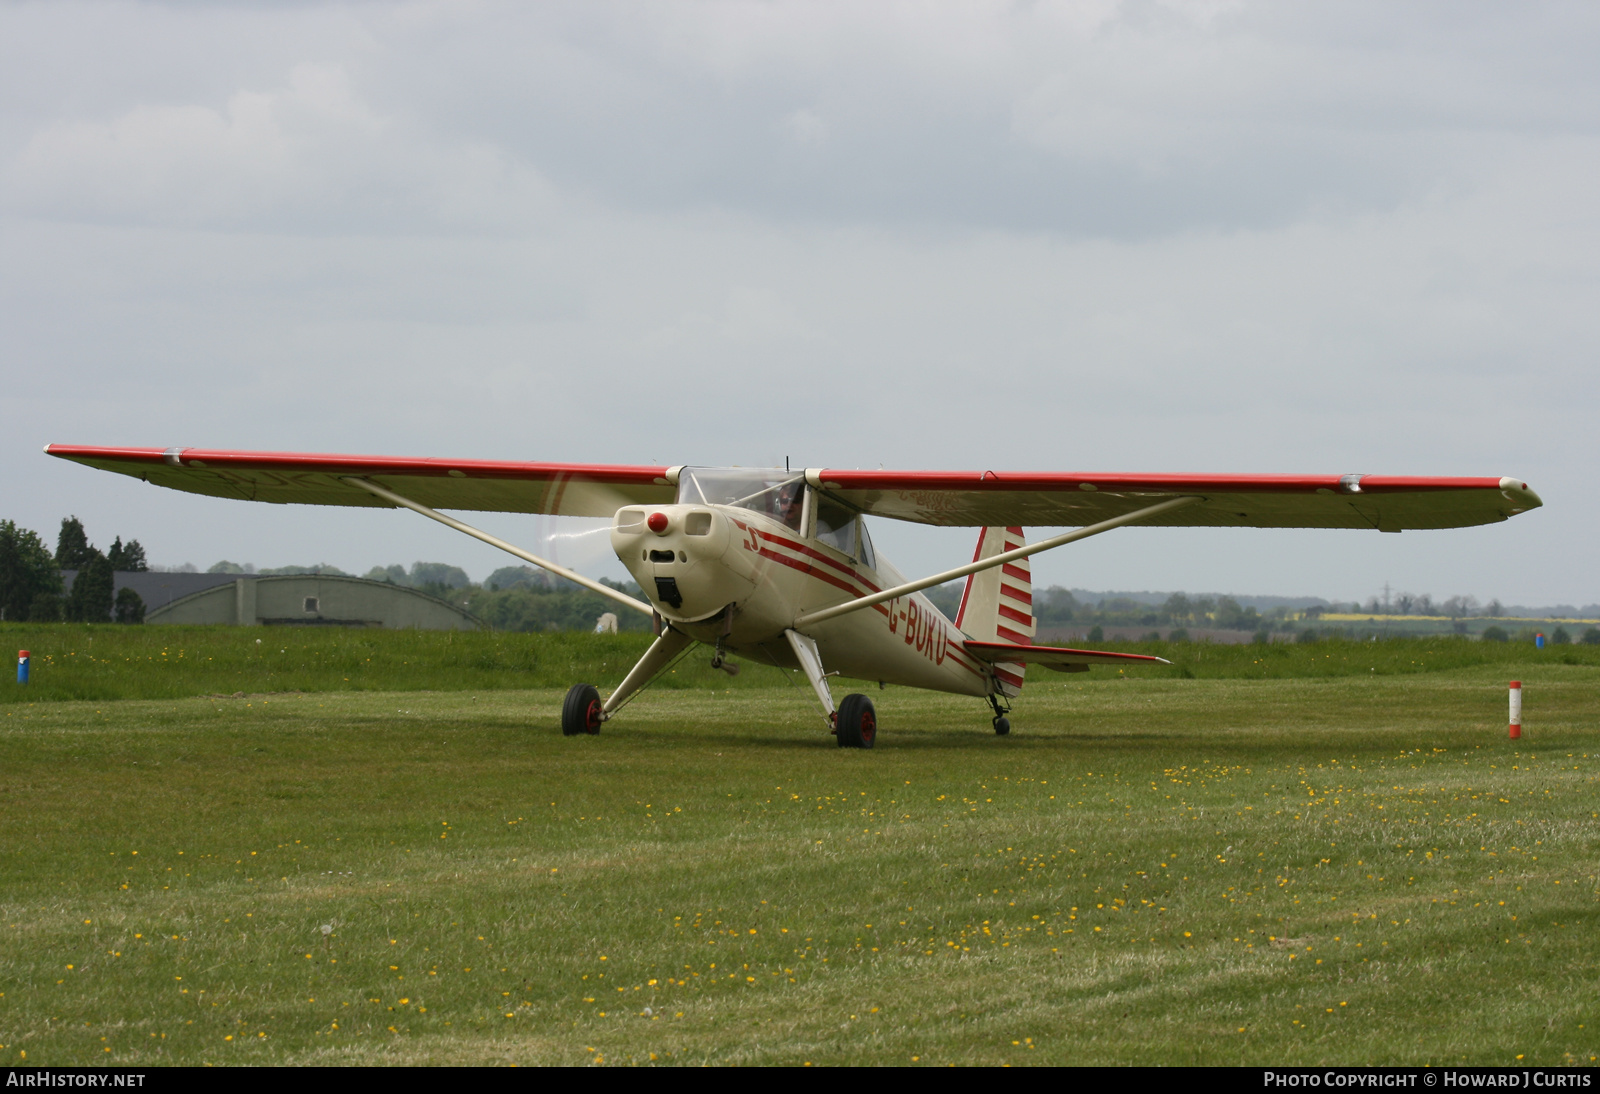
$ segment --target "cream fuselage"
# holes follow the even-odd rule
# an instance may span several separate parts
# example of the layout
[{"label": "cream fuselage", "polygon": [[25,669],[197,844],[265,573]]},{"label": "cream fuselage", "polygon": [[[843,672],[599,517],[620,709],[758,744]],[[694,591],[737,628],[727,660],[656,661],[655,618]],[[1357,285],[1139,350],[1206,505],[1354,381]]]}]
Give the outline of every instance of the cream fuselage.
[{"label": "cream fuselage", "polygon": [[[611,531],[612,548],[666,622],[699,641],[714,644],[746,658],[783,667],[797,667],[784,633],[802,613],[838,604],[905,582],[882,558],[875,569],[813,537],[802,536],[780,520],[749,509],[712,504],[627,507],[616,514]],[[915,593],[811,625],[804,632],[816,642],[825,670],[849,677],[978,696],[988,695],[994,687],[988,667],[972,658],[961,645],[965,637],[925,596]],[[667,518],[661,532],[652,531],[646,522],[656,512]],[[674,583],[679,604],[670,603],[672,587],[657,580]]]}]

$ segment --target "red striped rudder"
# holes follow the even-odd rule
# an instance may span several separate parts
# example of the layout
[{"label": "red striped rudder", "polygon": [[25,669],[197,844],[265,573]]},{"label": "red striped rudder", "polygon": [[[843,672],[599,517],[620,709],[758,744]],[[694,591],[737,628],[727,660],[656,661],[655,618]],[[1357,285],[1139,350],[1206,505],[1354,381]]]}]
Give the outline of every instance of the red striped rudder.
[{"label": "red striped rudder", "polygon": [[[980,641],[1029,644],[1037,631],[1032,608],[1032,585],[1028,558],[1023,558],[968,575],[956,624],[969,638]],[[1025,538],[1021,527],[996,527],[981,529],[973,561],[989,558],[1025,545]],[[992,667],[995,689],[1011,698],[1020,693],[1026,666],[1019,663],[1004,663]]]}]

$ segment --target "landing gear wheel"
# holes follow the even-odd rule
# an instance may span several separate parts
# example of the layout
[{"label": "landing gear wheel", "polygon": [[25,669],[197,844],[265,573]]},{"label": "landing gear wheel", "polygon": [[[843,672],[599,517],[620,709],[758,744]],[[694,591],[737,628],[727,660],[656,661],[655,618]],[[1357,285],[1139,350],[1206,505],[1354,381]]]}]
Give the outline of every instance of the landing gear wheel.
[{"label": "landing gear wheel", "polygon": [[861,694],[852,694],[844,697],[838,708],[836,719],[836,739],[839,747],[848,748],[870,749],[874,746],[876,734],[875,710],[869,698]]},{"label": "landing gear wheel", "polygon": [[998,716],[993,719],[994,732],[999,736],[1005,736],[1009,734],[1011,728],[1008,717]]},{"label": "landing gear wheel", "polygon": [[567,692],[562,711],[562,733],[567,736],[599,733],[602,720],[602,703],[597,689],[591,684],[576,684]]}]

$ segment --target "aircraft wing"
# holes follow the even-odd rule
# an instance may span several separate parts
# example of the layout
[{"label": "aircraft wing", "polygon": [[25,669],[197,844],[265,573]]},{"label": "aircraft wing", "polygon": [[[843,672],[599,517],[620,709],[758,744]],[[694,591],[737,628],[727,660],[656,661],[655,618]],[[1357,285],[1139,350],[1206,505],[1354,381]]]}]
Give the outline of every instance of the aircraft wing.
[{"label": "aircraft wing", "polygon": [[[1204,501],[1141,521],[1149,525],[1411,529],[1459,527],[1500,521],[1543,504],[1525,482],[1511,478],[1430,478],[1365,475],[1323,476],[1230,476],[1142,474],[808,470],[810,482],[864,513],[927,524],[953,526],[1085,526],[1149,506],[1169,497],[1200,496]],[[342,480],[356,475],[433,508],[608,517],[625,504],[667,504],[675,499],[676,468],[234,451],[182,448],[121,448],[49,445],[46,453],[174,489],[213,496],[266,502],[385,507],[388,503]]]},{"label": "aircraft wing", "polygon": [[1459,478],[1368,475],[1193,475],[1077,473],[874,471],[828,470],[807,470],[810,483],[864,513],[925,524],[947,526],[1086,526],[1180,496],[1201,496],[1203,501],[1140,521],[1142,525],[1284,528],[1344,528],[1392,531],[1461,527],[1497,522],[1542,505],[1542,499],[1521,480],[1508,477]]},{"label": "aircraft wing", "polygon": [[49,445],[45,453],[169,488],[218,497],[277,503],[389,507],[389,503],[344,480],[348,476],[361,477],[432,508],[549,514],[609,518],[625,504],[667,504],[675,500],[674,468],[285,453],[238,452],[197,449],[119,448]]},{"label": "aircraft wing", "polygon": [[962,645],[974,658],[991,664],[1022,663],[1039,665],[1060,671],[1084,671],[1092,664],[1171,663],[1165,659],[1148,655],[1082,650],[1060,647],[996,643],[967,640]]}]

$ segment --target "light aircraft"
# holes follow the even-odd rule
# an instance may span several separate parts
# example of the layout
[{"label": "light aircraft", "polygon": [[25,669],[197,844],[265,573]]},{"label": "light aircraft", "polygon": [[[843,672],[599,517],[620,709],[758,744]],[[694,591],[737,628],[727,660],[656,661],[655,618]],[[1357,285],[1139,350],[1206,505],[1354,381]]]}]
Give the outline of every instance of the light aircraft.
[{"label": "light aircraft", "polygon": [[[45,453],[177,490],[248,501],[405,508],[454,528],[652,618],[656,640],[620,684],[604,699],[591,683],[573,684],[560,718],[564,734],[596,733],[631,698],[700,642],[713,648],[712,664],[735,672],[729,654],[805,673],[839,747],[872,748],[877,735],[876,710],[866,694],[850,694],[835,706],[829,681],[833,674],[974,696],[988,701],[996,734],[1009,733],[1008,713],[1029,664],[1066,672],[1087,671],[1091,665],[1159,662],[1154,657],[1036,645],[1028,556],[1127,525],[1350,529],[1386,532],[1463,527],[1502,521],[1543,504],[1525,482],[1511,478],[1433,478],[1362,475],[1202,475],[822,470],[583,465],[332,455],[50,445]],[[441,508],[610,518],[610,544],[649,600],[639,600],[437,511]],[[980,529],[971,563],[911,582],[874,551],[863,516]],[[956,620],[947,619],[920,591],[964,576],[967,580]],[[1021,529],[1028,525],[1074,529],[1029,544]]]}]

